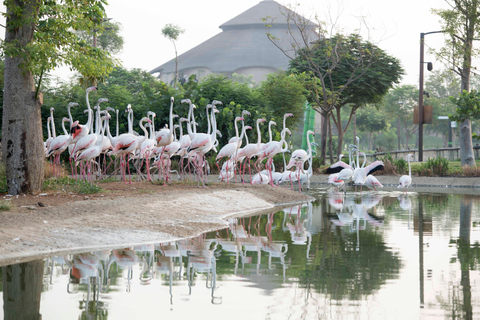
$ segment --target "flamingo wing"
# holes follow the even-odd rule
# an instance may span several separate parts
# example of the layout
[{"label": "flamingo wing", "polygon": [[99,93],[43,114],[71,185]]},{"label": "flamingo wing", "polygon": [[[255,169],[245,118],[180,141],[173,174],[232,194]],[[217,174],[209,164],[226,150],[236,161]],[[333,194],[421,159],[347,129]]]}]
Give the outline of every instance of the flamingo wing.
[{"label": "flamingo wing", "polygon": [[378,161],[378,160],[374,162],[365,167],[366,174],[368,175],[380,170],[383,170],[384,168],[384,164],[382,161]]}]

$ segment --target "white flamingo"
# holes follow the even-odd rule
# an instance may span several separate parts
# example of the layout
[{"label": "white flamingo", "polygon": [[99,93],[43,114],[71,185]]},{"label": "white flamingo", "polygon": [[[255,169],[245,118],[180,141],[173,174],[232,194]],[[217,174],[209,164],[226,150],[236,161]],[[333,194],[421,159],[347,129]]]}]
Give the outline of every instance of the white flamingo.
[{"label": "white flamingo", "polygon": [[[250,161],[251,157],[257,153],[260,147],[261,141],[261,139],[260,124],[267,121],[264,119],[257,119],[256,123],[257,131],[257,136],[258,138],[257,143],[252,143],[248,144],[240,150],[238,151],[237,156],[240,157],[245,157],[243,167],[242,178],[242,182],[244,185],[245,166],[248,158],[249,165],[249,169],[250,177],[251,180],[252,174],[251,176]],[[259,171],[256,167],[256,171],[259,172]]]},{"label": "white flamingo", "polygon": [[407,175],[402,175],[399,180],[399,183],[398,188],[403,188],[403,191],[406,193],[409,186],[411,185],[412,181],[411,170],[411,166],[410,161],[413,160],[413,154],[409,154],[408,153],[407,158],[409,169],[409,174]]}]

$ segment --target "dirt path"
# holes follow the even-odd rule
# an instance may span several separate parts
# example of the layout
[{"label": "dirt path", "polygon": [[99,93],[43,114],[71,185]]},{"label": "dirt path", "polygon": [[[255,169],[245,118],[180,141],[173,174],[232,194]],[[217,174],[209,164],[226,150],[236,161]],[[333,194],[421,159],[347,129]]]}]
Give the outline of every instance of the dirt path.
[{"label": "dirt path", "polygon": [[99,183],[106,192],[85,196],[56,191],[35,195],[24,195],[16,197],[3,196],[13,204],[12,211],[0,212],[0,265],[32,260],[45,255],[61,254],[67,251],[85,251],[115,248],[145,243],[154,243],[178,240],[182,238],[196,236],[206,231],[224,228],[227,224],[226,217],[231,216],[275,211],[286,204],[305,202],[312,199],[305,195],[282,187],[273,188],[269,186],[213,183],[206,189],[190,184],[176,183],[167,187],[144,182],[125,184],[121,182]]}]

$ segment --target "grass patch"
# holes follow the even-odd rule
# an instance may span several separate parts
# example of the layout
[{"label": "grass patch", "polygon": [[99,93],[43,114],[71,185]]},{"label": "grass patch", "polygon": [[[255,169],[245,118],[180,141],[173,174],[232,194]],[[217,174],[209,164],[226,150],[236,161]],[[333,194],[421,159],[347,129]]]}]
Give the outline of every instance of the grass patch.
[{"label": "grass patch", "polygon": [[45,181],[43,188],[46,191],[56,190],[64,192],[70,192],[78,194],[91,194],[98,193],[104,191],[102,188],[94,184],[81,180],[77,180],[67,177],[61,178],[53,178]]},{"label": "grass patch", "polygon": [[0,201],[0,211],[10,211],[12,207],[12,204],[8,201]]}]

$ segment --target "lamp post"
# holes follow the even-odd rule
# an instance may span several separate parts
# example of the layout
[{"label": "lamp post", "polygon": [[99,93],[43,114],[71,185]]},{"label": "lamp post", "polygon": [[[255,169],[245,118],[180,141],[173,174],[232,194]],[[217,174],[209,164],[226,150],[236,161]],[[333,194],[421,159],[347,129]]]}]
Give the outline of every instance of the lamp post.
[{"label": "lamp post", "polygon": [[[423,130],[424,114],[423,97],[424,93],[423,89],[424,83],[424,40],[425,35],[436,33],[443,33],[446,31],[432,31],[434,32],[420,33],[420,64],[419,87],[419,94],[418,117],[418,161],[421,162],[423,161]],[[429,70],[431,70],[431,65],[429,62]]]}]

